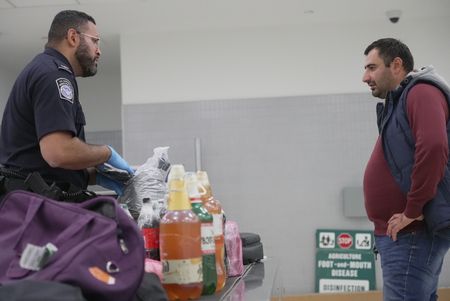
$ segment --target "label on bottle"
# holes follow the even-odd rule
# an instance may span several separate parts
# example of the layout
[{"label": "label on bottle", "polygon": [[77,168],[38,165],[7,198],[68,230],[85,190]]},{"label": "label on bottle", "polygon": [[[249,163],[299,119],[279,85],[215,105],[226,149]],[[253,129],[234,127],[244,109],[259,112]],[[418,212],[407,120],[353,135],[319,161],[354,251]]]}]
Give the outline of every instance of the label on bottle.
[{"label": "label on bottle", "polygon": [[184,284],[197,283],[202,282],[203,278],[202,269],[202,257],[197,258],[183,259],[175,260],[177,259],[169,260],[162,260],[163,270],[163,284]]},{"label": "label on bottle", "polygon": [[145,249],[155,249],[159,248],[159,228],[141,228],[144,240],[144,243]]},{"label": "label on bottle", "polygon": [[215,253],[215,249],[214,230],[213,223],[202,223],[201,226],[201,246],[202,254],[204,255],[213,254]]},{"label": "label on bottle", "polygon": [[213,218],[213,223],[215,236],[218,236],[223,235],[223,218],[222,214],[212,214]]}]

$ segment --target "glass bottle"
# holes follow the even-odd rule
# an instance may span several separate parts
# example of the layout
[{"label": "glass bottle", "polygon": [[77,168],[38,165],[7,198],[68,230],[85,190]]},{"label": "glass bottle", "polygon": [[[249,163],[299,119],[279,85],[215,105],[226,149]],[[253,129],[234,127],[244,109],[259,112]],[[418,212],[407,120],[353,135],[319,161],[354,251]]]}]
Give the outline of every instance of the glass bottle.
[{"label": "glass bottle", "polygon": [[169,174],[169,195],[167,211],[160,222],[160,255],[163,267],[163,285],[170,300],[182,300],[195,299],[200,297],[202,290],[202,264],[201,241],[201,224],[199,219],[195,213],[191,210],[191,205],[186,191],[184,177],[185,173],[183,165],[173,165]]},{"label": "glass bottle", "polygon": [[190,200],[193,212],[198,216],[201,222],[201,245],[202,253],[203,275],[203,286],[202,295],[210,295],[215,293],[217,284],[217,278],[215,254],[215,244],[214,235],[213,218],[203,206],[199,191],[199,187],[196,174],[193,172],[187,172],[185,176],[186,186]]},{"label": "glass bottle", "polygon": [[216,254],[216,263],[217,281],[216,292],[222,290],[225,285],[226,279],[227,278],[225,264],[225,247],[224,242],[223,219],[223,214],[222,207],[219,201],[213,197],[212,191],[208,176],[206,171],[197,171],[197,176],[200,187],[201,185],[202,192],[201,197],[204,208],[213,216],[213,221],[215,240]]}]

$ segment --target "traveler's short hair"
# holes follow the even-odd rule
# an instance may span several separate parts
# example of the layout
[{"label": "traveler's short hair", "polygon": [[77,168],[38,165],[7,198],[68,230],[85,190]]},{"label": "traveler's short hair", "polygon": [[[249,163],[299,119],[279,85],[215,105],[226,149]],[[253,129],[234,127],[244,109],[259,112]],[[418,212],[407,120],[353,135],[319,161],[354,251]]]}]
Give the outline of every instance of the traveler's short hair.
[{"label": "traveler's short hair", "polygon": [[406,45],[399,40],[392,38],[383,38],[373,42],[365,49],[364,54],[367,56],[370,51],[374,49],[377,49],[380,57],[382,58],[386,67],[389,67],[393,60],[397,57],[401,58],[403,62],[403,67],[407,73],[411,72],[414,68],[414,60],[412,55],[407,45]]}]

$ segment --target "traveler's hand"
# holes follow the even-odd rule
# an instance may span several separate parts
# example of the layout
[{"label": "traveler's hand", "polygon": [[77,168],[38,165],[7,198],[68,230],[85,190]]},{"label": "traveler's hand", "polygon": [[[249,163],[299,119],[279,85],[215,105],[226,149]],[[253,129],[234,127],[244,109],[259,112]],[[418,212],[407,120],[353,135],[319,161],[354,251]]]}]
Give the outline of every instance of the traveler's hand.
[{"label": "traveler's hand", "polygon": [[420,216],[416,218],[415,219],[406,217],[403,213],[397,213],[399,214],[395,214],[389,219],[388,224],[387,232],[386,234],[391,237],[393,241],[397,241],[397,235],[400,230],[404,228],[415,220],[423,220],[423,215]]},{"label": "traveler's hand", "polygon": [[118,196],[121,196],[123,193],[124,186],[123,184],[119,182],[109,178],[100,173],[97,172],[96,177],[96,184],[108,189],[114,190]]},{"label": "traveler's hand", "polygon": [[111,155],[110,157],[106,163],[107,163],[116,168],[128,171],[129,174],[133,175],[134,173],[134,171],[124,159],[110,146],[108,146],[111,151]]}]

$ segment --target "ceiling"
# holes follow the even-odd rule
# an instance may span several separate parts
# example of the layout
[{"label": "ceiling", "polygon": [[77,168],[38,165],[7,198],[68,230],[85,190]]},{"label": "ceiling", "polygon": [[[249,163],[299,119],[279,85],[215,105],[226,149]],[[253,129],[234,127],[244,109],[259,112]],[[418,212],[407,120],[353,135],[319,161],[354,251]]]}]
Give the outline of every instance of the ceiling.
[{"label": "ceiling", "polygon": [[25,63],[43,48],[51,21],[57,12],[64,9],[74,9],[87,12],[96,19],[98,29],[102,38],[102,67],[111,70],[119,70],[120,60],[119,34],[134,33],[181,31],[204,31],[264,27],[310,26],[316,23],[352,23],[376,21],[389,22],[385,11],[393,9],[401,9],[402,15],[400,22],[405,18],[409,19],[450,16],[450,0],[281,0],[0,0],[0,67],[15,71],[22,68]]}]

